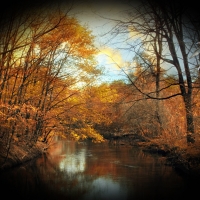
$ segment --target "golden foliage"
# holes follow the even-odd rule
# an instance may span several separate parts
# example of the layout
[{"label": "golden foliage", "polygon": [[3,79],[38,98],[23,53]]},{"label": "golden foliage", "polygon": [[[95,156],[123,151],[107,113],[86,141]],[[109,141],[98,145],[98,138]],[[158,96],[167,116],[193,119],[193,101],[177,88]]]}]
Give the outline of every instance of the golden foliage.
[{"label": "golden foliage", "polygon": [[75,129],[70,132],[70,134],[71,138],[72,138],[78,141],[79,140],[84,140],[89,139],[93,141],[95,143],[100,143],[105,141],[102,135],[99,134],[95,129],[90,126],[85,126],[87,127],[83,127],[79,129]]}]

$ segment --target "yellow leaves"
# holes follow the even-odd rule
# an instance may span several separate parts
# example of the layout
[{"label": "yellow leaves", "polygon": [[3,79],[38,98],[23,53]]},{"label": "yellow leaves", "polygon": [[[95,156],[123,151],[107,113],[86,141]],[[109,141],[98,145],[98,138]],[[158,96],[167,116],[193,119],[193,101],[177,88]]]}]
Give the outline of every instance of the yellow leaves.
[{"label": "yellow leaves", "polygon": [[42,142],[43,141],[43,137],[41,136],[39,136],[38,139],[39,142]]},{"label": "yellow leaves", "polygon": [[98,143],[104,142],[104,139],[102,135],[101,135],[95,130],[90,126],[87,126],[85,129],[85,131],[88,136],[88,138],[91,138],[93,142]]},{"label": "yellow leaves", "polygon": [[2,118],[6,116],[6,114],[0,111],[0,118]]},{"label": "yellow leaves", "polygon": [[[96,50],[93,44],[94,36],[92,36],[90,31],[88,31],[86,27],[80,25],[76,19],[75,18],[71,18],[67,16],[60,16],[60,19],[56,19],[57,16],[52,16],[52,18],[49,23],[50,23],[49,26],[57,26],[53,30],[43,35],[38,42],[41,49],[48,49],[52,48],[55,50],[60,50],[65,49],[67,50],[65,52],[69,55],[80,56],[78,57],[89,58],[87,57],[96,53]],[[59,24],[58,25],[58,20],[60,20]]]},{"label": "yellow leaves", "polygon": [[70,132],[70,136],[71,138],[76,140],[76,141],[80,140],[80,136],[73,130]]},{"label": "yellow leaves", "polygon": [[98,64],[97,63],[97,62],[91,58],[91,60],[87,60],[83,62],[85,63],[80,63],[79,65],[82,71],[84,71],[84,72],[89,74],[93,74],[97,76],[97,75],[101,74],[101,70],[100,70],[96,68],[93,67]]},{"label": "yellow leaves", "polygon": [[70,137],[76,140],[76,141],[81,140],[91,139],[94,143],[100,143],[105,141],[102,135],[101,135],[90,126],[87,126],[83,127],[79,129],[75,129],[70,132]]},{"label": "yellow leaves", "polygon": [[9,122],[7,123],[12,123],[16,121],[16,118],[12,117],[8,117],[7,121]]}]

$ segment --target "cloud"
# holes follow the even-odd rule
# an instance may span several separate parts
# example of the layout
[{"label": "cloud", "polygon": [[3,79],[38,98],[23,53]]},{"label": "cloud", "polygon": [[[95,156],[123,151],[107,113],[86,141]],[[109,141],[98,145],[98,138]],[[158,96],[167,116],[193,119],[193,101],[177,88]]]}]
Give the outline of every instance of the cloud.
[{"label": "cloud", "polygon": [[102,49],[101,49],[97,56],[97,59],[100,65],[107,66],[108,66],[116,70],[120,70],[123,66],[124,64],[124,60],[123,60],[121,52],[117,50],[110,48],[112,47],[107,47]]},{"label": "cloud", "polygon": [[134,40],[135,39],[143,38],[142,37],[143,35],[133,26],[129,26],[128,29],[129,37]]}]

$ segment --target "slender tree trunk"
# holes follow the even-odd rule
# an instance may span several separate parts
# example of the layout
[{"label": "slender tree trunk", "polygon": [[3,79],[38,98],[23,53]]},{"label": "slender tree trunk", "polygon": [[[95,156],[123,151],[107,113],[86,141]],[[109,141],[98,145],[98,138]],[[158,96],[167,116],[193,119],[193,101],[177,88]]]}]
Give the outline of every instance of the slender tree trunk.
[{"label": "slender tree trunk", "polygon": [[186,114],[187,132],[187,142],[188,144],[193,143],[195,142],[194,131],[195,133],[194,125],[193,112],[192,108],[192,104],[191,95],[186,95],[184,99]]},{"label": "slender tree trunk", "polygon": [[[160,85],[161,67],[161,59],[160,55],[162,55],[163,48],[162,46],[162,42],[163,38],[160,34],[159,26],[160,26],[158,21],[156,20],[157,21],[156,26],[156,35],[154,39],[154,50],[156,54],[156,98],[159,99],[160,95]],[[160,102],[158,99],[156,102],[156,116],[158,124],[158,134],[161,134],[162,124],[160,114]]]},{"label": "slender tree trunk", "polygon": [[[158,133],[159,134],[161,134],[162,124],[161,118],[160,115],[160,101],[158,100],[156,100],[156,116],[158,124],[158,130],[159,128]],[[160,94],[159,96],[159,92],[156,92],[156,98],[159,98]],[[159,88],[159,84],[156,88],[157,90],[158,91],[160,87]]]}]

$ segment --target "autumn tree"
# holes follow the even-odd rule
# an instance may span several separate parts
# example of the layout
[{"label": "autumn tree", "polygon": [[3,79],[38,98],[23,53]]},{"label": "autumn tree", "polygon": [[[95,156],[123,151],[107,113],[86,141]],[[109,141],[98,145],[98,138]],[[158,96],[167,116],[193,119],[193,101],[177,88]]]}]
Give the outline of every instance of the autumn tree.
[{"label": "autumn tree", "polygon": [[[146,92],[144,91],[132,82],[135,88],[148,99],[163,100],[169,99],[173,97],[181,96],[183,100],[187,131],[187,140],[188,144],[195,142],[194,132],[195,134],[193,106],[193,92],[194,86],[193,82],[197,72],[195,65],[198,63],[190,60],[190,55],[192,54],[195,41],[199,41],[197,24],[191,16],[191,13],[186,4],[173,1],[163,2],[149,1],[141,2],[140,6],[133,8],[134,11],[129,11],[129,19],[125,21],[118,21],[118,25],[116,27],[116,33],[129,34],[129,38],[126,37],[126,41],[130,47],[130,51],[138,54],[138,51],[144,51],[155,60],[149,64],[149,69],[153,69],[150,74],[155,73],[155,81],[156,87],[150,92]],[[163,84],[161,88],[160,82],[162,81],[160,78],[160,74],[161,66],[167,72],[165,77],[174,74],[177,81],[170,85]],[[166,91],[174,85],[179,85],[179,91],[170,95],[165,92],[165,95],[159,96],[160,92]],[[190,23],[192,19],[194,23]]]},{"label": "autumn tree", "polygon": [[51,7],[41,7],[41,9],[34,9],[30,12],[13,12],[9,18],[1,21],[2,27],[0,44],[0,107],[1,123],[0,127],[1,131],[1,138],[7,143],[5,146],[9,147],[12,140],[18,141],[25,139],[28,144],[33,145],[39,138],[44,141],[47,141],[48,137],[52,131],[60,130],[63,128],[60,119],[63,115],[63,108],[67,106],[69,98],[72,98],[77,92],[78,88],[84,87],[94,81],[96,76],[101,72],[95,68],[96,63],[94,56],[97,50],[93,44],[94,38],[89,30],[85,26],[81,26],[77,20],[62,12]]},{"label": "autumn tree", "polygon": [[65,121],[62,122],[66,124],[66,131],[69,136],[74,136],[78,139],[84,139],[89,138],[96,142],[104,141],[102,135],[105,136],[109,130],[109,132],[114,131],[117,127],[113,126],[111,131],[110,127],[116,120],[117,116],[116,105],[118,101],[119,97],[117,88],[107,83],[102,83],[100,84],[93,84],[89,86],[84,89],[82,89],[68,101],[68,105],[71,105],[72,109],[65,113]]}]

